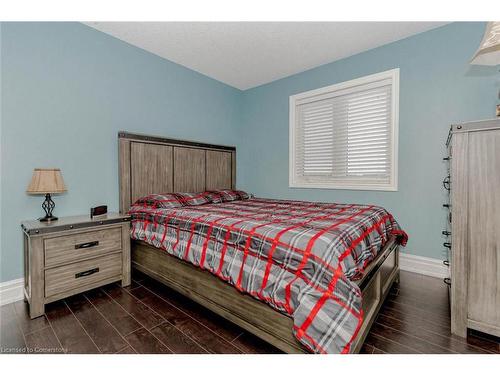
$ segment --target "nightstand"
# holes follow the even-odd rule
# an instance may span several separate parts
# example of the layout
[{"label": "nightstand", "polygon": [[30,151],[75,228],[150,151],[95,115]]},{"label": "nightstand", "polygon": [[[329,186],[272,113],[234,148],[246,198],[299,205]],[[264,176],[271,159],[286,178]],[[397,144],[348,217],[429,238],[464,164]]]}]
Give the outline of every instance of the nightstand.
[{"label": "nightstand", "polygon": [[98,217],[81,216],[65,217],[53,222],[41,222],[37,220],[21,222],[24,240],[24,270],[25,278],[24,293],[30,307],[30,318],[34,318],[43,315],[45,304],[91,289],[113,282],[121,281],[123,287],[130,284],[130,273],[131,269],[130,254],[130,216],[112,213]]}]

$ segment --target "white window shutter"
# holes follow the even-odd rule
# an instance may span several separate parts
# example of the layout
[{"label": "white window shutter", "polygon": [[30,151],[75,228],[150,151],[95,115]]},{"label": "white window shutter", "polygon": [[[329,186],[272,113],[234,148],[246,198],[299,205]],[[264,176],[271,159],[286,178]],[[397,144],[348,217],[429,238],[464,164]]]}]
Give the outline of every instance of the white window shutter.
[{"label": "white window shutter", "polygon": [[291,137],[291,169],[291,187],[314,187],[387,190],[396,190],[397,162],[397,109],[398,75],[394,70],[290,97],[291,121],[290,125]]}]

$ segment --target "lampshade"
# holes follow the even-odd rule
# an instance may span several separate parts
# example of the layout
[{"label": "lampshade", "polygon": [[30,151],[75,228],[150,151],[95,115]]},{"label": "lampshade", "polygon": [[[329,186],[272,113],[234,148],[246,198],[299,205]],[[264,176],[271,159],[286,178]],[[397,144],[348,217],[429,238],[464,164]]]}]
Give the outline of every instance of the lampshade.
[{"label": "lampshade", "polygon": [[500,64],[500,20],[495,22],[488,22],[484,35],[478,50],[472,59],[471,64],[478,65],[485,65],[494,66]]},{"label": "lampshade", "polygon": [[27,189],[27,194],[46,194],[61,193],[67,190],[63,180],[62,175],[60,169],[46,169],[36,168],[33,173],[31,181]]}]

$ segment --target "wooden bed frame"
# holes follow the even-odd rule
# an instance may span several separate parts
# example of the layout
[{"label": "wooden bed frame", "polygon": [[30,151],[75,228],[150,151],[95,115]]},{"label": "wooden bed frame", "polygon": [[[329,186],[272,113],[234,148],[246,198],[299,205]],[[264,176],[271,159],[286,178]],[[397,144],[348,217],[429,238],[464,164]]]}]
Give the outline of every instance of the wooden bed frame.
[{"label": "wooden bed frame", "polygon": [[[236,164],[236,148],[232,147],[169,139],[159,137],[119,132],[119,143],[120,213],[128,212],[132,202],[139,197],[156,192],[170,192],[179,191],[194,192],[212,189],[235,188]],[[175,257],[166,255],[164,251],[158,249],[142,241],[132,241],[132,267],[159,281],[266,341],[287,353],[303,353],[308,351],[295,338],[292,333],[292,319],[251,296],[241,293],[236,289],[210,273]],[[381,306],[394,282],[399,280],[399,247],[395,238],[391,238],[378,255],[368,266],[362,279],[357,281],[363,296],[364,323],[351,347],[351,352],[358,353]]]}]

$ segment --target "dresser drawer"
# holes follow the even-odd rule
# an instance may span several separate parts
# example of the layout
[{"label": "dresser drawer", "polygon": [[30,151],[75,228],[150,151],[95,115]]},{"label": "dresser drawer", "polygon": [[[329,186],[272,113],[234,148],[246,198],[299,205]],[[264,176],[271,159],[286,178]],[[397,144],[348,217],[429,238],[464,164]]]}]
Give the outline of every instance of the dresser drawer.
[{"label": "dresser drawer", "polygon": [[44,241],[45,257],[45,267],[52,267],[57,265],[61,265],[94,257],[107,254],[115,251],[119,251],[122,247],[121,238],[121,228],[110,228],[80,233],[45,239]]},{"label": "dresser drawer", "polygon": [[63,266],[53,268],[45,271],[45,296],[46,298],[69,291],[78,289],[95,284],[101,281],[115,277],[120,277],[122,270],[122,253],[116,253]]}]

